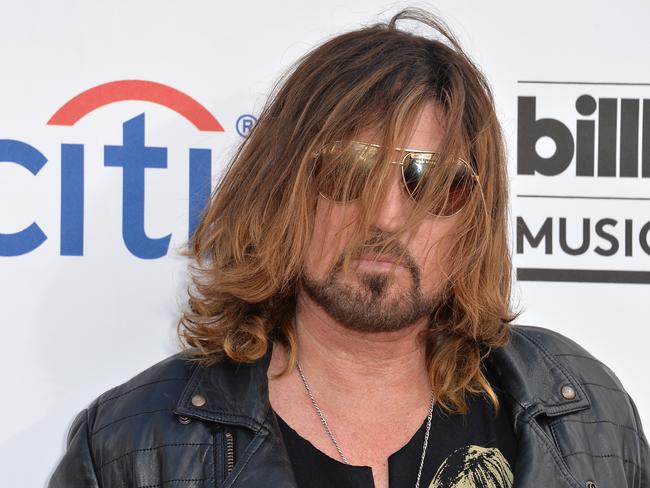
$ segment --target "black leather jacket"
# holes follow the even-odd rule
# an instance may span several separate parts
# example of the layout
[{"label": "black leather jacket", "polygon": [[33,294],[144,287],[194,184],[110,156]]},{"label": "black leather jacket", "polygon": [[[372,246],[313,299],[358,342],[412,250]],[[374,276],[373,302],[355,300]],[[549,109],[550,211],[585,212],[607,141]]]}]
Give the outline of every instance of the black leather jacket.
[{"label": "black leather jacket", "polygon": [[[104,393],[76,417],[69,433],[67,450],[50,479],[49,488],[119,488],[296,487],[283,439],[268,399],[267,369],[271,350],[255,364],[223,363],[206,368],[189,365],[179,353],[151,367],[127,382]],[[498,375],[517,436],[518,452],[514,473],[514,487],[611,488],[650,488],[650,465],[648,447],[635,405],[612,371],[571,340],[557,333],[538,327],[513,326],[509,344],[492,352],[485,363]]]}]

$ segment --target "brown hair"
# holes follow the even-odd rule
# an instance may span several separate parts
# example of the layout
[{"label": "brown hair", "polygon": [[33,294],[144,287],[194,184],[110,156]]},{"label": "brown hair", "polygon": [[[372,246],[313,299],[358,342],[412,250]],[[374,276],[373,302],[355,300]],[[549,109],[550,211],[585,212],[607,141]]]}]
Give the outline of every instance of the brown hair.
[{"label": "brown hair", "polygon": [[[436,168],[422,189],[422,197],[400,232],[384,243],[384,248],[421,221],[432,203],[445,205],[451,171],[447,171],[459,157],[469,162],[478,177],[478,187],[471,193],[451,237],[453,241],[443,259],[447,278],[442,295],[442,305],[434,310],[425,337],[427,365],[438,404],[449,412],[467,412],[466,393],[486,393],[498,410],[498,400],[483,371],[483,358],[491,349],[504,345],[508,339],[508,324],[515,316],[510,309],[511,266],[507,237],[507,181],[503,139],[487,81],[440,19],[420,9],[406,8],[387,21],[336,36],[304,55],[278,82],[251,131],[236,152],[218,185],[184,254],[192,258],[192,286],[188,289],[189,305],[177,325],[182,344],[193,347],[193,359],[209,365],[227,358],[240,362],[254,362],[264,356],[272,336],[290,350],[286,374],[296,365],[297,345],[292,320],[296,304],[296,290],[302,270],[304,250],[313,227],[319,176],[328,171],[328,161],[314,156],[323,145],[336,140],[351,141],[362,127],[376,127],[382,144],[381,156],[368,174],[358,205],[362,208],[344,253],[346,266],[352,252],[366,241],[370,219],[385,191],[393,149],[413,129],[416,115],[425,103],[433,101],[442,110],[444,131]],[[421,22],[439,32],[435,40],[396,28],[401,19]],[[351,176],[344,171],[338,175],[342,187],[349,185]]]}]

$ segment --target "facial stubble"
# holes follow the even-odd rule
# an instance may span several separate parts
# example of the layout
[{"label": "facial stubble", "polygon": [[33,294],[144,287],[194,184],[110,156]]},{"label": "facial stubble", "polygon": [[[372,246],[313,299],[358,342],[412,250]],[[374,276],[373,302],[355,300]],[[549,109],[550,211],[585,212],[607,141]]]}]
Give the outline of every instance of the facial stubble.
[{"label": "facial stubble", "polygon": [[439,302],[438,295],[424,296],[421,289],[421,277],[419,268],[408,256],[400,263],[410,273],[410,288],[403,293],[398,287],[394,292],[395,274],[388,272],[376,272],[360,271],[357,267],[350,270],[357,275],[358,285],[345,281],[342,257],[323,280],[312,278],[305,272],[301,275],[301,286],[310,298],[324,309],[327,314],[346,327],[361,332],[385,332],[403,329],[425,316],[430,316]]}]

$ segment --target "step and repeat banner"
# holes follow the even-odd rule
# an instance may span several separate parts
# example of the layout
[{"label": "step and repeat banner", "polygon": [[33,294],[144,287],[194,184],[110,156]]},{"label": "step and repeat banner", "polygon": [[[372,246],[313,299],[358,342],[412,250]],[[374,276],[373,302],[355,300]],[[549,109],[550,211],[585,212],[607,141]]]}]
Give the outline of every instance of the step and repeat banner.
[{"label": "step and repeat banner", "polygon": [[406,5],[422,6],[444,17],[490,80],[507,140],[511,183],[511,236],[516,275],[514,301],[522,313],[519,322],[551,328],[571,337],[614,370],[637,403],[646,429],[650,428],[650,385],[645,374],[650,322],[650,68],[647,62],[649,4],[645,1],[603,2],[491,2],[446,0],[435,3],[298,1],[231,3],[207,1],[28,2],[3,2],[0,89],[0,320],[2,331],[1,379],[0,482],[2,486],[43,486],[63,451],[66,433],[75,414],[101,393],[178,350],[174,326],[185,303],[188,262],[179,255],[225,165],[252,126],[276,79],[300,56],[332,35],[385,19]]}]

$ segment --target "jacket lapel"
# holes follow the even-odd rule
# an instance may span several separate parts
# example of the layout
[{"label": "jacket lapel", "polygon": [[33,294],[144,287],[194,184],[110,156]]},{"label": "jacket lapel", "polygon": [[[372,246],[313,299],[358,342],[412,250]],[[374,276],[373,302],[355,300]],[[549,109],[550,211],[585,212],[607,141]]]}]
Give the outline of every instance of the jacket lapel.
[{"label": "jacket lapel", "polygon": [[[236,465],[225,481],[224,488],[257,488],[261,486],[271,486],[281,488],[297,488],[291,464],[277,420],[270,406],[268,389],[267,372],[272,352],[272,341],[263,358],[255,363],[236,363],[227,360],[211,367],[196,367],[178,401],[174,412],[179,415],[215,423],[248,428],[253,432],[252,440],[238,457]],[[205,401],[195,401],[199,397]]]},{"label": "jacket lapel", "polygon": [[[573,477],[553,440],[541,426],[540,417],[552,417],[590,408],[591,403],[584,389],[574,376],[545,348],[534,328],[511,326],[511,341],[505,346],[494,351],[486,360],[488,366],[495,375],[499,383],[513,422],[518,444],[516,464],[514,468],[514,488],[538,488],[540,480],[555,480],[554,486],[565,488],[583,488]],[[561,393],[563,387],[571,387],[576,395],[572,398],[565,398]]]}]

